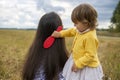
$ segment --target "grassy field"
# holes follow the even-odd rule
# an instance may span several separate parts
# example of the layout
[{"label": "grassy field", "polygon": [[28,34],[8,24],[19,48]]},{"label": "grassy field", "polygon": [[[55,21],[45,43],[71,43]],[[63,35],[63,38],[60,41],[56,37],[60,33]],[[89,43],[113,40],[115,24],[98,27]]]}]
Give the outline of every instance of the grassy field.
[{"label": "grassy field", "polygon": [[[28,30],[0,30],[0,80],[21,80],[20,76],[25,56],[34,38],[35,32],[36,31]],[[120,80],[120,48],[120,44],[119,46],[120,41],[120,37],[114,37],[98,36],[100,43],[100,45],[98,51],[99,56],[101,63],[103,67],[104,73],[106,77],[106,80],[107,80],[108,77],[111,80]],[[71,45],[73,40],[73,38],[66,38],[66,44],[67,48],[70,52],[71,49]]]}]

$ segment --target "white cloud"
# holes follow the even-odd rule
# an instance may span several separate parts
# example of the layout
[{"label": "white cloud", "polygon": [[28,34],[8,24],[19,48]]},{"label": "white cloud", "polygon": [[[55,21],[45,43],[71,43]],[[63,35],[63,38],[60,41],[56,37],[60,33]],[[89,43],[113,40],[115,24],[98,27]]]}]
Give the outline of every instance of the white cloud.
[{"label": "white cloud", "polygon": [[97,0],[65,0],[11,0],[0,0],[0,27],[18,27],[22,28],[37,27],[36,25],[37,25],[41,16],[47,12],[54,11],[58,13],[62,19],[63,23],[66,28],[74,26],[71,20],[71,15],[73,8],[77,6],[78,4],[86,2],[92,4],[97,10],[99,14],[99,28],[108,28],[108,27],[110,23],[110,19],[112,15],[114,9],[116,5],[119,0],[113,1],[115,0],[103,0],[105,1]]},{"label": "white cloud", "polygon": [[3,22],[3,25],[6,26],[14,28],[17,28],[17,26],[20,26],[20,23],[14,20],[10,20],[6,22]]},{"label": "white cloud", "polygon": [[111,21],[100,21],[98,27],[98,28],[107,29],[108,29],[111,23],[109,22]]},{"label": "white cloud", "polygon": [[34,29],[36,25],[37,26],[35,23],[28,21],[29,22],[25,22],[24,25],[24,26],[28,26],[32,28],[33,27]]},{"label": "white cloud", "polygon": [[49,12],[54,11],[59,13],[60,11],[60,13],[63,12],[64,12],[64,8],[60,6],[62,4],[56,5],[58,6],[53,6],[53,2],[56,0],[52,1],[54,0],[36,0],[37,2],[37,9],[39,10],[43,9],[45,13],[46,12]]},{"label": "white cloud", "polygon": [[60,6],[66,8],[72,6],[67,2],[65,2],[52,0],[52,3],[50,3],[54,6]]},{"label": "white cloud", "polygon": [[31,17],[28,13],[25,17],[25,20],[30,21],[32,21],[33,20],[32,15]]},{"label": "white cloud", "polygon": [[[0,0],[0,12],[1,10],[0,15],[0,27],[1,27],[5,28],[3,27],[16,28],[14,27],[19,28],[17,27],[23,28],[36,27],[36,24],[40,18],[44,13],[45,12],[37,10],[36,4],[34,0],[25,1],[21,0],[24,2],[21,2],[17,0],[14,0],[11,4],[11,1],[9,0]],[[7,5],[8,4],[10,5]]]}]

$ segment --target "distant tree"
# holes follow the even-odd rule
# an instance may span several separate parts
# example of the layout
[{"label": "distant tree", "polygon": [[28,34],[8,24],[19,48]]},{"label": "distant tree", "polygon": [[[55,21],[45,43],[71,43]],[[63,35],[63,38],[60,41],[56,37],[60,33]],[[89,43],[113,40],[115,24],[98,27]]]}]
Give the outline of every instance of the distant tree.
[{"label": "distant tree", "polygon": [[112,25],[108,27],[111,29],[109,30],[113,29],[113,31],[120,32],[120,0],[119,1],[113,13],[113,15],[111,19]]}]

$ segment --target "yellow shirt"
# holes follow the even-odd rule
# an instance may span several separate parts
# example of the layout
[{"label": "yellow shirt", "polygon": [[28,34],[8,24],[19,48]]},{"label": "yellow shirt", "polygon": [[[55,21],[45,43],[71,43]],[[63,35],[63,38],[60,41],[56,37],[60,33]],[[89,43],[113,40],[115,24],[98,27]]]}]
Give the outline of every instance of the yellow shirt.
[{"label": "yellow shirt", "polygon": [[67,30],[64,30],[60,31],[61,37],[70,37],[75,36],[72,47],[72,53],[73,59],[75,63],[78,68],[82,68],[86,66],[93,67],[97,67],[99,64],[99,60],[97,54],[98,44],[98,40],[96,34],[96,30],[91,30],[85,33],[80,33],[79,30],[78,32],[76,28],[71,28]]}]

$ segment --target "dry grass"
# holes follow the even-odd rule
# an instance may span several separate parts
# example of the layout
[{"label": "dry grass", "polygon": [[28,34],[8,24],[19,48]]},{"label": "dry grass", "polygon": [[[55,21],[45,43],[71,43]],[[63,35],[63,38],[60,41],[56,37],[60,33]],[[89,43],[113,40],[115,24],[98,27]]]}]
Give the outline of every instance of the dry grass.
[{"label": "dry grass", "polygon": [[[15,30],[0,30],[0,80],[21,80],[21,78],[20,77],[23,64],[25,55],[26,55],[28,49],[31,44],[35,34],[35,31],[16,30]],[[111,80],[120,80],[120,48],[119,42],[120,44],[120,38],[118,37],[107,37],[99,36],[100,44],[99,49],[98,51],[100,60],[103,67],[104,73],[106,74],[106,78],[111,78]],[[71,47],[73,39],[74,38],[66,38],[66,45],[69,52],[71,51]]]},{"label": "dry grass", "polygon": [[1,54],[0,59],[0,80],[20,80],[20,76],[22,68],[22,66],[25,54],[26,54],[31,42],[32,42],[33,36],[34,36],[34,32],[33,31],[29,31],[15,30],[0,30],[0,56]]}]

